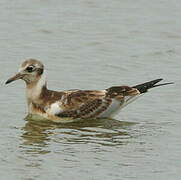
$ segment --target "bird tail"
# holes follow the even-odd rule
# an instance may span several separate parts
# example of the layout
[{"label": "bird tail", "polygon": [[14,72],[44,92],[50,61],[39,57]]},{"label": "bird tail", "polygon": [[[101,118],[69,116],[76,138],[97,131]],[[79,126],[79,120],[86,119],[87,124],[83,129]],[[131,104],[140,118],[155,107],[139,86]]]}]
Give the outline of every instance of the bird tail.
[{"label": "bird tail", "polygon": [[138,84],[138,85],[132,87],[138,89],[140,93],[144,93],[148,91],[148,89],[154,88],[155,87],[162,86],[170,84],[173,84],[173,82],[158,84],[156,84],[164,79],[155,79],[157,80],[153,80],[142,84]]}]

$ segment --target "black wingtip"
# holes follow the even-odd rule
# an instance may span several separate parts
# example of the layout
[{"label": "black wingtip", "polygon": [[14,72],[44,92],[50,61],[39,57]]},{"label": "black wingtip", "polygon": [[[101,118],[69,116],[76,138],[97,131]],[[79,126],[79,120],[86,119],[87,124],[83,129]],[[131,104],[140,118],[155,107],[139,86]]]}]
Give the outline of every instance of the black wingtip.
[{"label": "black wingtip", "polygon": [[145,83],[134,86],[132,87],[137,89],[141,92],[139,93],[144,93],[148,91],[148,89],[150,89],[156,87],[165,85],[174,84],[173,82],[168,83],[156,84],[164,79],[160,78],[158,79],[156,79]]}]

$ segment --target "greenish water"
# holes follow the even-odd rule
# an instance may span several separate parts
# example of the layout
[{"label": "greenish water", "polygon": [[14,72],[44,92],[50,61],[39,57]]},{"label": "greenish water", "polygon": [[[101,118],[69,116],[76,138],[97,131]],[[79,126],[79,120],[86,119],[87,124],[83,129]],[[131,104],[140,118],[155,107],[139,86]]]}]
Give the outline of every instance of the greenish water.
[{"label": "greenish water", "polygon": [[[54,0],[50,1],[32,0],[26,1],[13,0],[0,1],[1,14],[0,19],[0,102],[0,138],[0,178],[8,180],[46,180],[53,179],[98,180],[102,179],[107,180],[128,180],[132,179],[147,180],[181,179],[181,135],[180,131],[181,127],[180,112],[181,100],[181,84],[180,80],[181,74],[181,39],[180,30],[181,2],[177,0],[169,1],[156,0],[150,1],[139,0],[135,2],[131,0],[126,1],[120,0],[107,1],[107,0],[92,1]],[[156,88],[128,106],[113,119],[92,120],[67,124],[51,124],[47,122],[40,122],[25,120],[27,112],[24,85],[20,80],[5,87],[4,82],[17,71],[21,62],[25,59],[31,57],[43,61],[46,67],[49,88],[58,90],[73,89],[103,89],[115,85],[133,85],[157,78],[163,78],[167,81],[175,81],[174,85]]]}]

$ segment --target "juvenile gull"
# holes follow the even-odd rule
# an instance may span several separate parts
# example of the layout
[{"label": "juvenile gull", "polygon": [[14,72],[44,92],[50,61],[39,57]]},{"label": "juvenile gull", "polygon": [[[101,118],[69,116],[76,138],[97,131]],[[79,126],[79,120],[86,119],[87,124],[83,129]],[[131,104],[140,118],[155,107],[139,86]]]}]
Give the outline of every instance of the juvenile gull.
[{"label": "juvenile gull", "polygon": [[172,84],[170,83],[156,84],[163,79],[158,79],[141,84],[132,87],[126,86],[114,86],[104,90],[72,90],[62,91],[58,92],[47,89],[47,84],[45,75],[44,70],[44,65],[40,61],[33,59],[28,59],[22,63],[18,73],[14,76],[6,81],[6,85],[7,84],[16,80],[21,79],[25,81],[26,85],[26,95],[28,107],[28,113],[32,115],[37,115],[55,122],[66,122],[73,121],[78,119],[99,118],[110,118],[114,116],[121,109],[133,101],[142,94],[147,92],[149,89],[163,85]]}]

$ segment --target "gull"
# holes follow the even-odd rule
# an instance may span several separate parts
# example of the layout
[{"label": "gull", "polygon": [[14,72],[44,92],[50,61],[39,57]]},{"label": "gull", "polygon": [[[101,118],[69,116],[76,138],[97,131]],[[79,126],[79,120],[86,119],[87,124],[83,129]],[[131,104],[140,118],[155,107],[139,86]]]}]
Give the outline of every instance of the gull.
[{"label": "gull", "polygon": [[6,84],[10,83],[16,80],[21,79],[25,81],[26,85],[26,96],[28,108],[28,114],[33,116],[33,115],[56,122],[69,122],[82,119],[107,118],[112,118],[116,114],[124,107],[138,98],[142,94],[146,93],[149,89],[160,86],[171,84],[173,83],[156,84],[163,79],[158,79],[154,80],[141,84],[130,87],[131,86],[115,86],[102,90],[72,90],[60,91],[60,92],[47,89],[47,84],[44,65],[40,61],[33,59],[28,59],[23,62],[20,68],[18,73],[6,81]]}]

